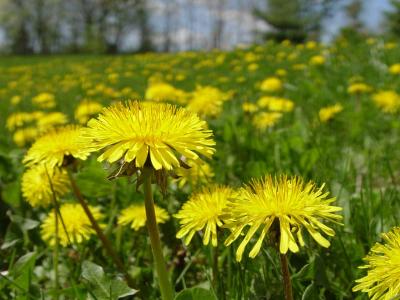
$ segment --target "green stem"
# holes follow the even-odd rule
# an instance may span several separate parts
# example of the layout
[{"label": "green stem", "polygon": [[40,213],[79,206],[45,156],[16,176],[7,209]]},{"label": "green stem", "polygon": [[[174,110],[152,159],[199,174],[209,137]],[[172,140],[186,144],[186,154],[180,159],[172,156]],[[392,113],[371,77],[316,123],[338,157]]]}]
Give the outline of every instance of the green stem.
[{"label": "green stem", "polygon": [[76,183],[70,170],[68,168],[68,173],[71,185],[73,191],[75,196],[79,202],[88,218],[90,221],[92,226],[103,245],[103,246],[108,254],[112,259],[114,263],[120,272],[124,274],[125,279],[127,283],[130,287],[133,287],[133,280],[127,272],[122,262],[108,239],[105,235],[91,212],[78,187]]},{"label": "green stem", "polygon": [[279,253],[282,271],[283,280],[285,296],[285,300],[293,300],[293,295],[291,281],[289,269],[287,256],[288,255]]},{"label": "green stem", "polygon": [[218,285],[219,270],[218,265],[218,259],[219,255],[218,246],[215,247],[211,246],[212,264],[212,282],[215,290],[217,291],[219,290]]},{"label": "green stem", "polygon": [[157,225],[153,199],[151,182],[152,178],[153,170],[147,167],[143,167],[143,176],[145,201],[145,205],[147,222],[146,222],[148,231],[150,238],[151,246],[157,272],[161,294],[163,300],[171,300],[174,298],[174,294],[167,270],[162,251],[161,243],[158,229]]},{"label": "green stem", "polygon": [[46,167],[46,172],[52,194],[52,199],[54,207],[55,232],[55,243],[53,251],[53,264],[55,280],[54,284],[55,286],[55,300],[59,300],[59,274],[58,270],[59,250],[59,229],[58,218],[59,216],[58,205],[55,192],[52,183],[51,179],[48,172]]},{"label": "green stem", "polygon": [[58,214],[56,208],[54,208],[55,226],[55,243],[53,257],[53,264],[55,276],[55,288],[56,292],[55,297],[56,300],[59,299],[58,293],[59,285],[59,277],[58,266],[59,246],[59,233],[58,218]]}]

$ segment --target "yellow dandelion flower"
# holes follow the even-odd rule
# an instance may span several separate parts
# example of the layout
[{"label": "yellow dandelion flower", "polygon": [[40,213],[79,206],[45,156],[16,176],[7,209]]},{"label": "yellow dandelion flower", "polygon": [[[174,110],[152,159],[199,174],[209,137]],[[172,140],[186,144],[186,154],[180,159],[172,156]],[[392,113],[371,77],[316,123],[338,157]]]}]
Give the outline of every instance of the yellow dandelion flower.
[{"label": "yellow dandelion flower", "polygon": [[170,84],[162,82],[152,82],[148,87],[145,93],[145,99],[147,100],[164,101],[166,100],[175,101],[179,103],[183,103],[187,100],[186,99],[187,96],[185,92],[181,90],[176,88]]},{"label": "yellow dandelion flower", "polygon": [[398,63],[391,65],[389,68],[389,73],[393,74],[395,75],[400,74],[400,63]]},{"label": "yellow dandelion flower", "polygon": [[14,106],[19,104],[22,99],[22,97],[18,95],[14,95],[11,99],[10,101],[13,106],[14,104]]},{"label": "yellow dandelion flower", "polygon": [[255,127],[261,130],[265,130],[266,129],[274,126],[282,117],[282,113],[278,112],[261,112],[254,116],[253,120],[252,122]]},{"label": "yellow dandelion flower", "polygon": [[191,168],[187,168],[181,167],[176,169],[175,172],[178,177],[179,175],[178,183],[179,187],[183,188],[189,181],[193,186],[197,186],[209,183],[215,175],[210,165],[204,161],[198,160],[193,161],[188,161],[184,162]]},{"label": "yellow dandelion flower", "polygon": [[396,113],[400,108],[400,96],[394,91],[389,90],[387,91],[382,91],[377,93],[372,96],[373,100],[377,106],[387,113]]},{"label": "yellow dandelion flower", "polygon": [[179,221],[181,227],[176,236],[178,238],[184,238],[185,244],[189,244],[195,233],[204,229],[203,244],[208,245],[211,238],[211,242],[214,247],[217,246],[217,227],[221,227],[223,224],[223,211],[226,207],[228,199],[234,196],[235,192],[231,188],[223,186],[213,186],[208,188],[204,188],[191,196],[189,200],[184,204],[179,212],[175,216]]},{"label": "yellow dandelion flower", "polygon": [[370,92],[372,89],[370,86],[364,83],[356,83],[358,82],[350,84],[347,90],[348,93],[351,94],[358,94]]},{"label": "yellow dandelion flower", "polygon": [[395,227],[388,233],[381,234],[385,243],[376,243],[371,249],[369,254],[364,258],[366,265],[361,266],[362,269],[367,269],[367,275],[360,279],[356,280],[357,284],[353,289],[353,291],[361,291],[368,294],[369,298],[372,300],[382,299],[383,300],[388,300],[397,299],[400,295],[400,227]]},{"label": "yellow dandelion flower", "polygon": [[242,110],[247,113],[253,113],[257,111],[258,109],[257,105],[253,104],[255,103],[248,102],[244,102],[242,105]]},{"label": "yellow dandelion flower", "polygon": [[38,119],[37,122],[37,126],[39,130],[39,131],[44,132],[58,125],[63,125],[67,123],[68,122],[68,118],[64,113],[58,112],[50,112],[52,113],[45,114]]},{"label": "yellow dandelion flower", "polygon": [[262,91],[269,92],[274,92],[282,90],[283,86],[283,84],[281,80],[279,78],[275,77],[268,77],[261,82],[260,88]]},{"label": "yellow dandelion flower", "polygon": [[39,132],[36,127],[25,127],[27,128],[22,128],[15,131],[13,135],[13,140],[19,147],[23,147],[29,143],[33,142],[37,137],[39,134]]},{"label": "yellow dandelion flower", "polygon": [[54,95],[50,93],[41,93],[36,96],[32,98],[32,103],[37,106],[41,108],[53,108],[56,104]]},{"label": "yellow dandelion flower", "polygon": [[288,112],[292,111],[294,107],[294,103],[290,100],[285,98],[270,96],[264,96],[259,99],[257,103],[259,107],[264,108],[266,108],[272,111],[281,112]]},{"label": "yellow dandelion flower", "polygon": [[[130,227],[136,231],[145,226],[147,218],[145,208],[144,202],[143,204],[135,204],[128,207],[122,210],[121,215],[118,219],[118,224],[123,225],[130,225]],[[164,223],[170,219],[168,212],[164,209],[154,205],[157,223]]]},{"label": "yellow dandelion flower", "polygon": [[[70,243],[77,244],[81,243],[88,239],[93,235],[95,235],[95,231],[92,227],[89,219],[85,213],[82,207],[78,204],[67,203],[60,206],[60,215],[58,218],[58,235],[60,244],[64,247],[68,246]],[[41,233],[42,239],[49,243],[49,245],[54,246],[56,238],[56,226],[54,210],[53,210],[46,217],[41,226]],[[101,220],[103,216],[98,207],[93,207],[89,206],[89,209],[96,220],[97,221]],[[105,226],[100,223],[101,228]],[[63,223],[65,225],[64,229]]]},{"label": "yellow dandelion flower", "polygon": [[90,143],[81,139],[82,128],[74,125],[68,125],[60,128],[50,130],[49,132],[37,139],[28,151],[24,158],[23,162],[27,165],[30,166],[34,164],[42,163],[46,164],[49,168],[53,168],[56,166],[62,166],[66,156],[71,156],[77,159],[85,160],[89,155],[92,150],[90,147]]},{"label": "yellow dandelion flower", "polygon": [[[317,189],[313,182],[304,183],[302,179],[298,177],[289,178],[285,175],[275,179],[268,175],[264,179],[258,180],[254,179],[251,183],[240,190],[238,197],[229,201],[227,210],[230,217],[226,221],[226,227],[232,231],[224,245],[229,245],[240,237],[246,226],[250,227],[236,252],[236,259],[240,261],[246,246],[260,228],[261,232],[248,257],[254,258],[259,252],[266,234],[277,227],[280,233],[279,250],[283,255],[289,250],[293,252],[299,252],[299,246],[304,246],[302,231],[304,227],[319,245],[329,248],[330,242],[319,233],[319,229],[328,236],[334,236],[334,230],[322,223],[321,220],[336,221],[341,220],[341,216],[334,213],[342,208],[330,205],[336,198],[327,198],[329,192],[323,192],[324,185]],[[298,237],[296,242],[294,234]]]},{"label": "yellow dandelion flower", "polygon": [[6,124],[7,129],[11,130],[9,131],[14,131],[16,128],[24,126],[27,123],[29,123],[38,119],[43,116],[42,112],[36,111],[38,112],[30,112],[32,113],[26,112],[19,112],[11,114],[7,119]]},{"label": "yellow dandelion flower", "polygon": [[316,55],[316,56],[311,57],[309,63],[312,65],[317,65],[315,66],[322,65],[324,64],[326,60],[324,56],[320,55]]},{"label": "yellow dandelion flower", "polygon": [[86,132],[87,137],[93,140],[93,144],[97,149],[109,148],[97,160],[113,163],[123,158],[125,162],[135,162],[135,167],[142,168],[148,159],[152,166],[157,170],[163,169],[169,170],[181,166],[176,154],[183,155],[189,159],[197,160],[200,154],[209,157],[215,152],[213,147],[215,143],[212,139],[212,131],[207,129],[207,124],[195,114],[185,109],[163,103],[152,103],[142,104],[136,101],[125,103],[119,103],[104,109],[98,118],[90,120]]},{"label": "yellow dandelion flower", "polygon": [[45,165],[37,165],[25,171],[22,176],[21,185],[22,195],[30,205],[34,207],[41,206],[46,206],[53,202],[53,195],[52,188],[56,197],[64,196],[69,190],[69,180],[66,171],[55,168],[54,169],[46,168]]},{"label": "yellow dandelion flower", "polygon": [[325,107],[320,109],[319,114],[319,118],[321,122],[327,122],[335,117],[335,115],[342,111],[343,110],[343,106],[340,104],[336,104],[331,106]]},{"label": "yellow dandelion flower", "polygon": [[194,92],[192,93],[187,106],[187,109],[196,113],[202,116],[209,116],[214,117],[218,116],[221,112],[223,107],[224,102],[230,99],[230,94],[223,92],[217,88],[209,86],[198,86]]},{"label": "yellow dandelion flower", "polygon": [[83,101],[79,103],[75,110],[75,119],[81,124],[86,124],[89,119],[94,115],[100,113],[103,107],[99,102],[88,100],[83,100]]}]

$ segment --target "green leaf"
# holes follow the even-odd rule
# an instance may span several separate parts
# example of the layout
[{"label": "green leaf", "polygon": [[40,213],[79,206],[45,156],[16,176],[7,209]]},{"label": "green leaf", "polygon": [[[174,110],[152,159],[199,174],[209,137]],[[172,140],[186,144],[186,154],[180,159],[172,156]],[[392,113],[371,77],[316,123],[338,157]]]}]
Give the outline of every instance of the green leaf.
[{"label": "green leaf", "polygon": [[37,256],[36,257],[36,252],[30,252],[19,258],[13,267],[10,271],[10,275],[13,280],[15,284],[22,288],[24,291],[28,291],[31,283],[33,270],[34,268]]},{"label": "green leaf", "polygon": [[82,272],[81,276],[91,284],[92,288],[90,289],[91,293],[90,299],[103,300],[110,300],[119,299],[127,296],[134,295],[137,291],[127,286],[127,284],[119,278],[111,279],[105,274],[103,268],[93,263],[88,261],[84,261],[82,265]]},{"label": "green leaf", "polygon": [[195,287],[193,288],[185,289],[178,294],[176,295],[175,300],[217,300],[216,296],[210,291],[203,288]]}]

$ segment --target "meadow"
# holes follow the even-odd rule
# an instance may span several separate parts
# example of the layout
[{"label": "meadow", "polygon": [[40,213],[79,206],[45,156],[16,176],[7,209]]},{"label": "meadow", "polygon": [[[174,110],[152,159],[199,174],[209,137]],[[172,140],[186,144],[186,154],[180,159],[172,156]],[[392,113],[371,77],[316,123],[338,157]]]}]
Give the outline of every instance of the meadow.
[{"label": "meadow", "polygon": [[[194,113],[205,121],[215,143],[213,155],[201,155],[201,162],[188,160],[191,153],[180,159],[180,168],[156,178],[153,189],[161,241],[169,277],[176,292],[176,299],[288,299],[284,294],[278,239],[273,237],[274,229],[267,235],[254,258],[248,256],[257,239],[251,239],[239,263],[237,251],[245,232],[228,244],[229,220],[218,226],[218,242],[203,228],[194,226],[191,240],[186,239],[188,232],[182,232],[182,206],[197,193],[208,193],[216,187],[229,189],[230,197],[254,178],[288,176],[300,176],[305,182],[312,181],[336,200],[330,204],[343,209],[335,213],[343,218],[327,224],[335,233],[326,235],[329,246],[303,229],[304,243],[297,252],[290,240],[287,253],[294,299],[368,299],[368,294],[353,290],[356,280],[366,275],[363,259],[377,242],[382,242],[382,235],[400,224],[400,159],[400,44],[372,38],[357,43],[341,40],[327,46],[314,42],[296,45],[285,42],[237,48],[231,51],[188,52],[172,54],[148,54],[109,56],[64,56],[0,57],[0,299],[159,299],[160,292],[148,235],[145,224],[143,182],[127,170],[115,169],[111,160],[99,163],[96,150],[74,162],[67,174],[57,169],[55,173],[27,174],[35,166],[25,159],[36,140],[68,124],[78,124],[84,128],[90,118],[96,118],[102,109],[120,101],[140,100],[144,102],[142,109],[160,103],[170,103]],[[122,263],[120,269],[90,224],[80,206],[68,176],[73,177],[75,186],[93,211],[101,229]],[[203,211],[212,210],[212,204],[196,207],[194,218]],[[289,228],[293,233],[300,229],[292,224]],[[68,152],[61,168],[69,156],[78,157]],[[122,270],[130,277],[127,284]],[[47,180],[54,176],[54,186]],[[146,173],[135,168],[131,172]],[[169,162],[159,159],[165,167]]]}]

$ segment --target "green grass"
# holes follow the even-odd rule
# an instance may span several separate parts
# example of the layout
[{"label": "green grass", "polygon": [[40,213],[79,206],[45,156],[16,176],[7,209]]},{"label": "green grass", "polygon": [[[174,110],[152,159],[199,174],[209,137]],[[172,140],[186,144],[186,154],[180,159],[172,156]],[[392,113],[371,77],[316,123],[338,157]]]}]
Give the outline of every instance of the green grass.
[{"label": "green grass", "polygon": [[[346,90],[352,77],[359,76],[375,90],[388,89],[400,91],[400,76],[388,74],[387,67],[400,61],[400,48],[387,49],[379,42],[370,46],[366,43],[344,46],[339,44],[329,48],[306,49],[272,44],[227,52],[176,54],[155,54],[132,56],[69,56],[0,58],[0,244],[0,271],[9,270],[10,276],[0,277],[0,299],[51,299],[55,293],[67,299],[84,299],[91,288],[87,280],[82,279],[82,263],[87,260],[102,266],[107,276],[115,277],[117,271],[96,238],[78,246],[59,249],[59,267],[62,290],[53,291],[52,250],[40,237],[40,222],[49,209],[41,208],[32,209],[23,199],[20,192],[20,179],[24,168],[21,162],[26,149],[20,149],[13,143],[12,135],[4,126],[10,113],[38,110],[32,106],[31,98],[41,92],[55,93],[57,105],[53,110],[65,112],[74,123],[74,109],[82,99],[89,98],[106,105],[129,97],[103,92],[88,96],[87,91],[101,83],[117,92],[128,86],[142,99],[150,76],[157,75],[179,88],[189,92],[199,85],[210,85],[233,93],[232,99],[224,104],[223,112],[216,118],[206,118],[217,142],[215,157],[209,161],[215,173],[215,182],[238,187],[252,178],[270,174],[295,174],[325,185],[343,209],[344,226],[334,226],[336,234],[329,249],[324,249],[309,238],[299,254],[289,254],[295,299],[366,299],[364,295],[353,293],[354,280],[366,274],[357,268],[373,244],[380,240],[380,234],[400,224],[399,178],[400,162],[400,114],[386,114],[376,107],[369,94],[359,96],[349,95]],[[78,174],[78,184],[90,204],[101,206],[106,214],[106,233],[129,268],[138,290],[137,299],[155,299],[160,296],[153,275],[152,259],[146,229],[138,232],[115,226],[119,211],[144,197],[129,180],[121,179],[110,182],[106,180],[107,173],[93,155],[83,165]],[[281,299],[283,291],[278,257],[273,248],[265,246],[255,260],[245,256],[241,263],[235,262],[236,242],[230,247],[223,246],[225,233],[220,235],[218,251],[220,276],[214,289],[219,299]],[[176,290],[196,286],[211,287],[212,250],[196,236],[187,248],[175,237],[178,227],[177,220],[172,219],[161,227],[162,240]],[[275,73],[278,68],[287,70],[284,90],[278,94],[295,102],[295,109],[287,114],[271,129],[262,132],[254,128],[248,115],[243,113],[241,106],[244,101],[256,102],[263,94],[258,87],[259,82]],[[157,191],[155,197],[156,203],[174,214],[193,191],[189,186],[182,190],[171,190],[165,198]],[[319,108],[340,102],[345,109],[328,123],[320,123],[318,116]],[[309,66],[309,57],[328,50],[326,63],[321,66]],[[255,72],[248,72],[245,54],[256,53],[259,67]],[[22,101],[16,106],[9,104],[13,95],[22,95]],[[301,63],[307,64],[306,70],[293,70],[292,65]],[[107,78],[110,72],[120,75],[115,83]],[[181,81],[174,80],[175,74],[184,74],[186,78]],[[298,57],[290,61],[286,56],[296,52]],[[277,59],[277,53],[285,52],[285,59]],[[21,257],[28,253],[35,253],[22,261]],[[357,112],[356,101],[361,101],[361,109]],[[217,63],[220,56],[226,57],[222,63]],[[243,82],[236,81],[241,76],[245,77]]]}]

